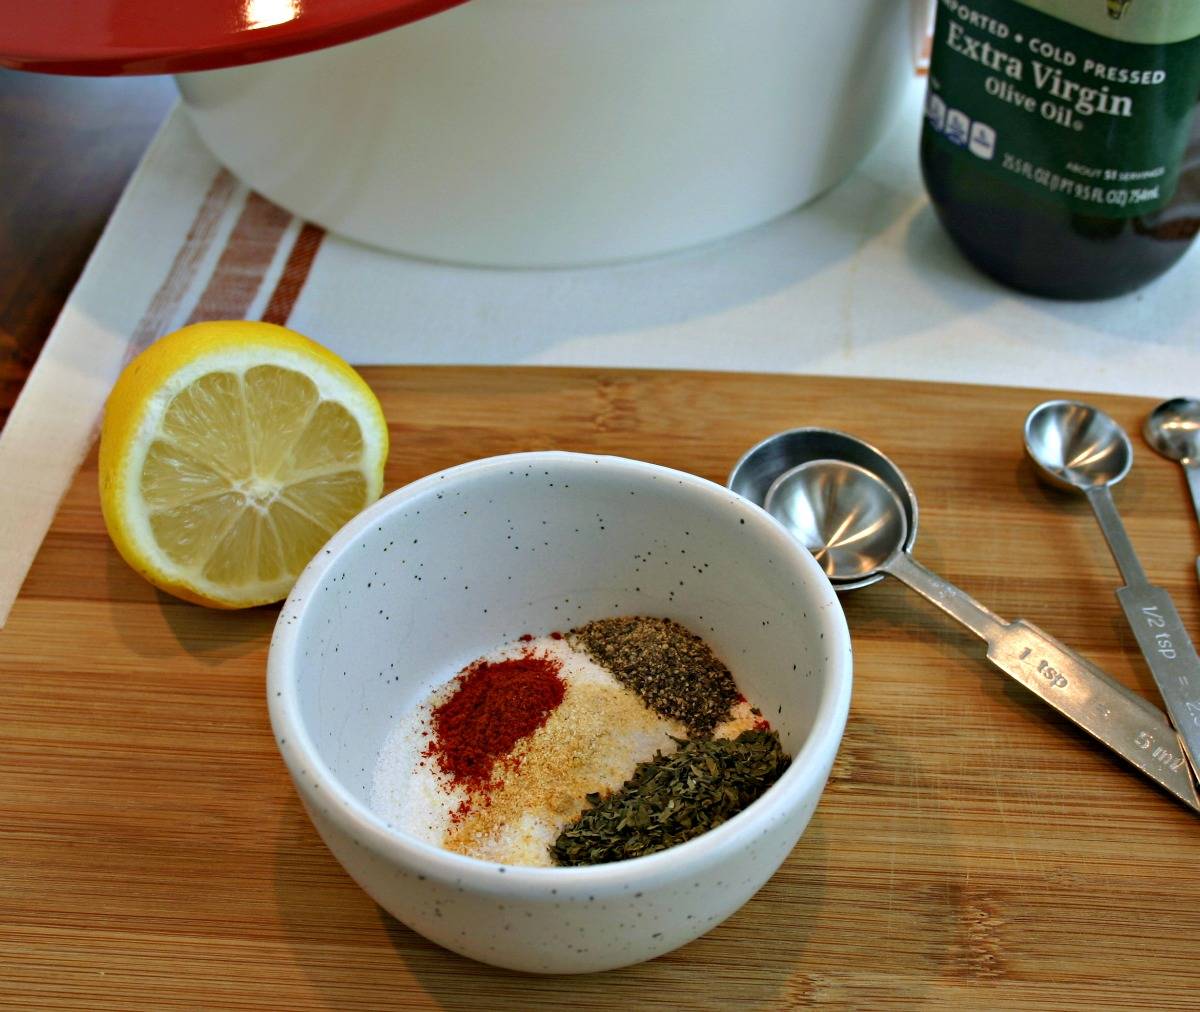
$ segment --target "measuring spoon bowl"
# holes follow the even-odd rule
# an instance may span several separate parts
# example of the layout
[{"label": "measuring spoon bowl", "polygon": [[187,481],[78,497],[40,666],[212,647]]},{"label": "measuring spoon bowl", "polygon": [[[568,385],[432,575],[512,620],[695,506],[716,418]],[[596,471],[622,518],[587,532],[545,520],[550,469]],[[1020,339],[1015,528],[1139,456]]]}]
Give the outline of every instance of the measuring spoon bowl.
[{"label": "measuring spoon bowl", "polygon": [[775,479],[765,496],[764,507],[811,553],[836,587],[839,583],[860,581],[881,571],[891,557],[905,548],[907,525],[904,508],[892,489],[877,475],[863,467],[845,461],[828,459],[798,464]]},{"label": "measuring spoon bowl", "polygon": [[[1150,446],[1163,456],[1179,462],[1183,468],[1197,518],[1200,522],[1200,401],[1187,398],[1175,398],[1158,405],[1144,422],[1143,433]],[[1200,558],[1196,559],[1196,569],[1200,578]]]},{"label": "measuring spoon bowl", "polygon": [[[733,491],[765,509],[768,495],[775,482],[794,468],[815,461],[838,462],[853,465],[873,475],[893,493],[901,505],[904,519],[903,549],[910,550],[915,542],[918,523],[918,511],[915,493],[900,469],[878,449],[863,440],[836,430],[814,427],[805,427],[780,432],[765,439],[745,453],[732,470],[726,485]],[[831,580],[839,593],[867,586],[883,579],[882,571],[860,576]]]},{"label": "measuring spoon bowl", "polygon": [[1025,451],[1051,485],[1061,488],[1085,491],[1115,484],[1125,477],[1132,463],[1132,445],[1119,425],[1105,413],[1089,405],[1067,400],[1052,400],[1036,406],[1026,418],[1024,429]]},{"label": "measuring spoon bowl", "polygon": [[1175,398],[1159,404],[1144,421],[1143,434],[1146,441],[1156,452],[1169,459],[1181,462],[1200,462],[1200,401],[1188,398]]}]

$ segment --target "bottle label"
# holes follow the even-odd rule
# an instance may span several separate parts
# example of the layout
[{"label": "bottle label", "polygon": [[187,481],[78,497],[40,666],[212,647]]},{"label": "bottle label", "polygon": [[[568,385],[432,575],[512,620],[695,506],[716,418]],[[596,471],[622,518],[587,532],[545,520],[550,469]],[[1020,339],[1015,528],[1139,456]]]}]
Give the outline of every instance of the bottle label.
[{"label": "bottle label", "polygon": [[1160,209],[1172,199],[1200,96],[1200,0],[939,0],[926,106],[926,127],[937,143],[993,173],[1078,213],[1115,218],[1140,216]]}]

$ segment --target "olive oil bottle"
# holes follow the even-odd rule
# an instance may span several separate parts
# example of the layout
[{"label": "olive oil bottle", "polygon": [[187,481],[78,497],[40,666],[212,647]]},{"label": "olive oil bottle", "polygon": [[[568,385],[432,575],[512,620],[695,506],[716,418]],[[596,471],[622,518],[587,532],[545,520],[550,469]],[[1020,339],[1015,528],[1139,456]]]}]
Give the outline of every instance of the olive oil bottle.
[{"label": "olive oil bottle", "polygon": [[925,183],[939,218],[962,252],[980,269],[1007,284],[1039,295],[1070,299],[1103,298],[1134,290],[1167,270],[1187,251],[1200,223],[1200,0],[939,0],[920,153]]}]

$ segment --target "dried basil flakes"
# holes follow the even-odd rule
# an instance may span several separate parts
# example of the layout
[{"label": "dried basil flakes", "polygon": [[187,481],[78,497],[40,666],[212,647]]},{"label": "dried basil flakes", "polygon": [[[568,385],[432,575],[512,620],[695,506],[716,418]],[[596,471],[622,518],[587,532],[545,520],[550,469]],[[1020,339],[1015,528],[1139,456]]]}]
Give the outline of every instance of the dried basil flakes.
[{"label": "dried basil flakes", "polygon": [[683,842],[718,826],[760,797],[791,765],[775,731],[748,730],[735,739],[675,740],[680,747],[668,756],[658,752],[654,759],[638,764],[634,774],[621,789],[605,797],[595,793],[588,795],[589,808],[561,833],[550,849],[556,863],[563,866],[591,865],[648,855]]}]

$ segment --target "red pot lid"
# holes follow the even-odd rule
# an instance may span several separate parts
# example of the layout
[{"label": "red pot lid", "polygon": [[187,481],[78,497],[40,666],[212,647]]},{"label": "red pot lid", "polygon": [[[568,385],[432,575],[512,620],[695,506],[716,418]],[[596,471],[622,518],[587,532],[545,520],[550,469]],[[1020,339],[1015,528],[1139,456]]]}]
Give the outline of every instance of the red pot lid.
[{"label": "red pot lid", "polygon": [[298,54],[358,39],[435,14],[459,4],[465,0],[35,0],[7,0],[0,15],[0,65],[25,70],[63,74],[102,75],[173,73],[216,69]]}]

